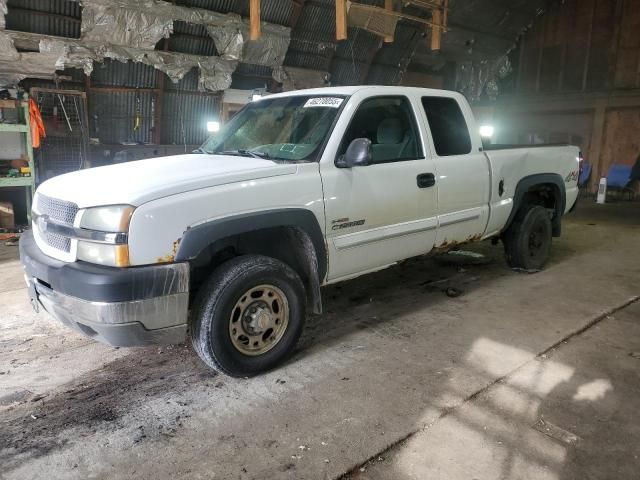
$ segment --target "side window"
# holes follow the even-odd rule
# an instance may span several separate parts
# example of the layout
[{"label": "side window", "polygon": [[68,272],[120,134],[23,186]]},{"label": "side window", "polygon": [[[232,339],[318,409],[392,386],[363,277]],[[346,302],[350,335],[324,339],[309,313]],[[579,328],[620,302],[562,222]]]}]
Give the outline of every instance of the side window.
[{"label": "side window", "polygon": [[337,154],[343,155],[351,142],[357,138],[367,138],[372,141],[371,156],[371,164],[419,159],[423,157],[417,128],[414,115],[409,100],[405,97],[396,96],[392,97],[376,97],[368,99],[361,103],[353,117],[346,131]]},{"label": "side window", "polygon": [[463,155],[471,152],[471,141],[468,128],[462,112],[456,100],[452,98],[440,97],[422,97],[422,104],[426,114],[433,139],[436,152],[440,156]]}]

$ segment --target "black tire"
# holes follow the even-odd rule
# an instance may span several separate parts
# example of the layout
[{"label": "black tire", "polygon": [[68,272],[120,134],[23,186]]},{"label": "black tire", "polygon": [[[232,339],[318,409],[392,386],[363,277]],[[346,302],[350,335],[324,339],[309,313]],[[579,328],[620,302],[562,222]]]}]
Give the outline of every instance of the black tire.
[{"label": "black tire", "polygon": [[[277,259],[258,255],[247,255],[234,258],[220,266],[200,289],[195,302],[190,332],[193,348],[204,363],[216,370],[234,377],[249,377],[271,369],[285,360],[293,351],[302,332],[306,315],[305,292],[303,284],[296,272],[287,265]],[[246,354],[239,350],[234,343],[238,344],[238,338],[232,339],[231,331],[235,326],[243,324],[253,303],[248,303],[241,319],[235,319],[240,302],[247,298],[247,293],[255,289],[260,290],[260,286],[269,286],[286,297],[287,321],[279,339],[273,342],[264,353]],[[248,344],[238,346],[248,349],[252,346]],[[254,301],[250,295],[247,302]]]},{"label": "black tire", "polygon": [[552,226],[548,211],[543,206],[531,206],[521,210],[503,236],[506,259],[510,267],[528,270],[539,270],[543,268],[548,259],[552,240]]}]

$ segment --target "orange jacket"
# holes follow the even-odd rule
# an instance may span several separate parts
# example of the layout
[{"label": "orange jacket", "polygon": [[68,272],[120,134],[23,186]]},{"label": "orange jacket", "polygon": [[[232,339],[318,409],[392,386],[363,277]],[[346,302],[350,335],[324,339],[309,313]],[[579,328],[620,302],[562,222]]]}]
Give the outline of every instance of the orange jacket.
[{"label": "orange jacket", "polygon": [[34,100],[30,98],[29,101],[30,127],[31,131],[32,143],[33,148],[39,148],[41,144],[41,136],[43,139],[46,135],[44,124],[38,107]]}]

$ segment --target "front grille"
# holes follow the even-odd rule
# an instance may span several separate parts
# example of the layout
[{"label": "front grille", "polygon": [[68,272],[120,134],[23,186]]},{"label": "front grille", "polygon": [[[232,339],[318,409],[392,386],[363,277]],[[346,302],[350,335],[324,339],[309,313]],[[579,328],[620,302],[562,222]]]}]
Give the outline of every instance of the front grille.
[{"label": "front grille", "polygon": [[53,248],[69,253],[71,248],[71,238],[56,234],[45,232],[44,236],[46,243]]},{"label": "front grille", "polygon": [[72,226],[79,207],[74,203],[57,199],[51,198],[41,194],[37,195],[37,203],[36,208],[39,214],[46,215],[50,218]]},{"label": "front grille", "polygon": [[[41,215],[45,215],[55,221],[69,225],[73,225],[79,207],[74,203],[48,197],[38,193],[36,204],[36,211]],[[71,249],[71,239],[65,236],[48,232],[40,232],[41,236],[48,245],[53,248],[64,252],[69,253]],[[37,221],[35,224],[37,229]]]}]

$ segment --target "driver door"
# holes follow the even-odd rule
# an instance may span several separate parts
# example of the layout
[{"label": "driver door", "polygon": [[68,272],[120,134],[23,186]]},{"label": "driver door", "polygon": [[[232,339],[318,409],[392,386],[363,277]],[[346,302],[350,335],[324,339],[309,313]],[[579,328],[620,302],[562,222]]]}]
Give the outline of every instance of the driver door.
[{"label": "driver door", "polygon": [[[358,102],[356,108],[346,109],[333,134],[344,130],[343,138],[332,138],[330,142],[339,147],[327,150],[320,165],[324,194],[328,250],[330,254],[328,280],[335,281],[382,268],[400,260],[428,252],[434,245],[437,225],[435,167],[431,156],[425,156],[424,125],[419,124],[415,112],[419,105],[408,96],[386,96],[366,97],[360,101],[354,95],[349,102]],[[338,169],[334,160],[344,154],[350,142],[357,138],[367,138],[372,142],[370,165]]]}]

